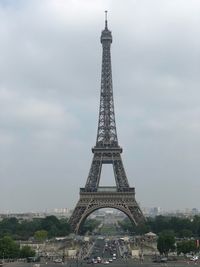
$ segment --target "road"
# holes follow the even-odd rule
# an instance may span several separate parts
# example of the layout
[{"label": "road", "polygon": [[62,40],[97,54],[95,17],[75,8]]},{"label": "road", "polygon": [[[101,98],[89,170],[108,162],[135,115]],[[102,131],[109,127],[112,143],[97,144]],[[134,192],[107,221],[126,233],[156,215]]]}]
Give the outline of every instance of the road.
[{"label": "road", "polygon": [[[108,264],[111,267],[126,267],[137,266],[141,265],[144,267],[156,267],[160,266],[167,267],[167,266],[172,267],[176,266],[179,267],[195,265],[196,266],[200,266],[200,262],[194,263],[196,262],[186,261],[186,260],[162,263],[158,263],[152,262],[152,261],[151,257],[145,259],[141,261],[142,260],[136,260],[131,258],[128,253],[128,248],[125,243],[121,240],[112,238],[113,239],[104,238],[106,239],[97,239],[89,256],[89,259],[85,259],[84,261],[76,262],[76,263],[72,261],[70,267],[79,267],[83,266],[83,267],[96,265],[96,267],[102,267]],[[101,258],[101,263],[95,263],[99,257]],[[109,263],[105,263],[110,260],[111,261],[112,260],[113,261]],[[92,261],[93,259],[93,263],[89,263]]]}]

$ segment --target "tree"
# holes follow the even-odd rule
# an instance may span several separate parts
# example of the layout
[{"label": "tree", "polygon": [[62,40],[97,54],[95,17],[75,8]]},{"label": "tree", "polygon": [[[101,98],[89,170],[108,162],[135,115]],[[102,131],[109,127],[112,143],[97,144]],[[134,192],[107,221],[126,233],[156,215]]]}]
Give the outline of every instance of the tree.
[{"label": "tree", "polygon": [[20,251],[20,257],[23,258],[34,257],[36,253],[35,252],[30,246],[23,246]]},{"label": "tree", "polygon": [[48,216],[42,220],[42,229],[46,230],[48,233],[48,237],[52,237],[59,236],[60,221],[59,221],[57,217],[53,216]]},{"label": "tree", "polygon": [[15,234],[19,224],[17,219],[14,217],[10,217],[12,218],[7,218],[3,219],[0,223],[0,237],[9,236],[14,235]]},{"label": "tree", "polygon": [[127,216],[124,220],[120,221],[118,221],[118,223],[121,228],[124,232],[128,232],[131,233],[135,232],[135,229],[133,224]]},{"label": "tree", "polygon": [[184,233],[183,230],[183,229],[186,230],[191,231],[192,227],[192,225],[191,221],[187,218],[181,218],[175,217],[171,217],[169,221],[169,229],[173,229],[173,231],[177,234],[175,235],[181,237],[182,233],[183,234],[189,234],[189,231],[188,233],[186,232]]},{"label": "tree", "polygon": [[149,226],[150,224],[151,230],[152,231],[157,234],[167,229],[172,229],[174,228],[170,228],[169,221],[170,221],[170,217],[160,215],[158,216],[154,217],[156,218],[150,219],[148,221]]},{"label": "tree", "polygon": [[41,241],[41,242],[46,240],[48,235],[48,232],[45,230],[39,230],[35,232],[34,237],[37,241]]},{"label": "tree", "polygon": [[69,224],[67,219],[60,219],[60,224],[59,229],[60,229],[59,233],[61,236],[65,236],[69,234],[71,230],[70,224]]},{"label": "tree", "polygon": [[187,254],[185,253],[195,252],[197,248],[196,249],[196,245],[195,240],[183,240],[185,241],[178,242],[177,245],[177,253],[180,254],[180,253]]},{"label": "tree", "polygon": [[184,229],[180,231],[180,237],[185,238],[191,238],[193,235],[192,231],[188,229]]},{"label": "tree", "polygon": [[119,226],[121,227],[123,231],[136,234],[144,234],[150,231],[150,226],[146,222],[142,224],[137,225],[137,226],[133,224],[129,218],[127,217],[122,221],[118,221]]},{"label": "tree", "polygon": [[80,230],[81,234],[86,234],[84,233],[88,232],[92,233],[95,229],[96,228],[99,226],[100,222],[98,220],[92,219],[86,219],[86,220],[83,225],[82,225]]},{"label": "tree", "polygon": [[1,239],[0,240],[0,258],[18,258],[20,249],[18,244],[10,237],[8,236],[6,236]]},{"label": "tree", "polygon": [[162,232],[161,232],[158,238],[157,245],[158,251],[159,249],[160,254],[165,254],[167,256],[169,252],[169,251],[173,251],[175,248],[175,239],[174,232],[172,231],[167,230]]},{"label": "tree", "polygon": [[195,237],[196,237],[200,236],[200,216],[196,216],[198,215],[194,216],[192,223],[192,230]]}]

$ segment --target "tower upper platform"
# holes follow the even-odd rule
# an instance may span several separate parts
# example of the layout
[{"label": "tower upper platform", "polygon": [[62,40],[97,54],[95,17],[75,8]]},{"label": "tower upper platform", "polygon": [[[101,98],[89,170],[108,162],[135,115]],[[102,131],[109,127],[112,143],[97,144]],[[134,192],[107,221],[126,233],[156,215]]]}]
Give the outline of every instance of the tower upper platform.
[{"label": "tower upper platform", "polygon": [[101,36],[101,43],[108,42],[112,43],[112,35],[110,30],[108,30],[107,14],[107,11],[105,11],[105,29],[102,31]]},{"label": "tower upper platform", "polygon": [[104,29],[102,32],[101,36],[101,40],[100,38],[102,45],[104,42],[108,42],[112,43],[112,38],[111,31]]}]

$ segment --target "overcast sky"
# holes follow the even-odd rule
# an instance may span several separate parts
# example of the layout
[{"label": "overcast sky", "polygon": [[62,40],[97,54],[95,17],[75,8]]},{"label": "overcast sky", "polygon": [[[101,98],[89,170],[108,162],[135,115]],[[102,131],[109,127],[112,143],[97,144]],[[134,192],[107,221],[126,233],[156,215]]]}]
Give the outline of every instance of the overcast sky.
[{"label": "overcast sky", "polygon": [[[108,9],[108,25],[113,34],[112,53],[112,62],[116,120],[119,142],[123,149],[122,157],[130,185],[136,187],[136,198],[142,207],[160,206],[164,209],[200,208],[199,194],[200,182],[200,11],[200,1],[196,0],[76,0],[0,0],[0,189],[0,212],[11,211],[34,211],[64,207],[73,208],[79,198],[79,187],[84,187],[92,159],[91,147],[95,145],[98,115],[100,87],[101,53],[100,35],[104,25],[104,10]],[[103,166],[101,185],[112,185],[114,181],[111,166]]]}]

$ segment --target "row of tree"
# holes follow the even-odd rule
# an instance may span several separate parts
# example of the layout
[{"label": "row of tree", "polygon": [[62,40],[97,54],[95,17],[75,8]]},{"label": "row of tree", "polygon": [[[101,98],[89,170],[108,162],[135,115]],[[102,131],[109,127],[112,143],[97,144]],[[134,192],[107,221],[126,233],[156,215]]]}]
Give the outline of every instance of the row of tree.
[{"label": "row of tree", "polygon": [[0,239],[0,258],[3,259],[10,259],[23,258],[34,257],[35,255],[35,251],[30,248],[32,247],[26,246],[25,246],[20,249],[20,247],[18,243],[14,241],[11,237],[7,236],[4,236],[4,237]]},{"label": "row of tree", "polygon": [[191,239],[185,239],[176,241],[175,236],[173,231],[171,231],[165,230],[160,233],[157,242],[157,247],[160,253],[163,254],[167,255],[170,251],[176,251],[178,255],[179,254],[196,253],[198,250],[199,252],[199,242],[196,242],[199,240]]},{"label": "row of tree", "polygon": [[[49,216],[43,219],[35,219],[31,221],[19,221],[15,218],[9,218],[5,219],[0,222],[0,259],[7,259],[26,258],[35,256],[35,251],[29,246],[24,246],[20,248],[18,240],[27,240],[31,238],[37,241],[44,241],[49,238],[68,235],[71,231],[70,232],[70,227],[67,220],[59,220],[54,216]],[[84,224],[82,228],[82,233],[91,232],[99,225],[99,222],[95,220],[89,219]]]},{"label": "row of tree", "polygon": [[[59,219],[54,216],[47,216],[46,218],[36,219],[30,220],[32,221],[24,220],[20,221],[15,218],[6,218],[0,221],[0,238],[3,238],[5,236],[11,236],[15,240],[27,240],[33,238],[38,241],[43,241],[54,237],[65,236],[69,235],[71,232],[70,226],[67,219]],[[94,229],[97,228],[100,222],[96,220],[92,219],[87,219],[84,223],[81,228],[81,234],[85,234],[87,232],[93,232]]]},{"label": "row of tree", "polygon": [[184,237],[188,238],[193,237],[200,237],[200,216],[195,216],[191,219],[187,218],[172,217],[164,216],[158,216],[154,218],[147,218],[147,220],[145,224],[136,226],[133,225],[128,218],[125,219],[121,222],[119,222],[120,227],[125,231],[136,234],[144,234],[151,231],[157,234],[158,234],[163,231],[168,230],[169,230],[173,231],[176,237],[184,238]]},{"label": "row of tree", "polygon": [[57,236],[65,236],[69,234],[70,232],[70,226],[66,219],[61,219],[60,221],[57,217],[53,216],[48,216],[45,218],[38,219],[34,219],[30,221],[26,220],[20,221],[15,218],[7,218],[3,219],[0,223],[0,238],[3,238],[5,236],[11,236],[13,239],[18,240],[27,240],[31,237],[35,237],[39,239],[41,238],[41,234],[47,238],[51,238]]}]

